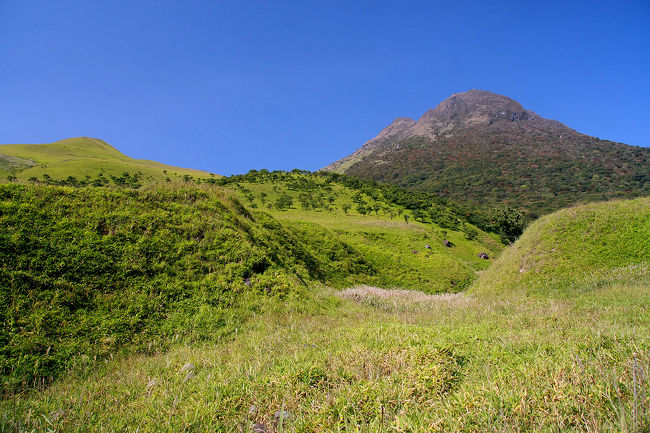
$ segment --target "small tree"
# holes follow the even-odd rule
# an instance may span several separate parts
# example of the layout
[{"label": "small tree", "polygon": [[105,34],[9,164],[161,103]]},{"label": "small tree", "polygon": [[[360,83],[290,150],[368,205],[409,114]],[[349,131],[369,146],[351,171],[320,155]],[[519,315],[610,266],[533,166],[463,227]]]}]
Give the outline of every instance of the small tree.
[{"label": "small tree", "polygon": [[467,240],[473,240],[477,238],[478,234],[478,230],[477,230],[471,226],[467,225],[468,224],[463,223],[463,230],[465,234]]},{"label": "small tree", "polygon": [[414,220],[418,221],[423,222],[425,217],[425,213],[421,210],[419,209],[417,209],[413,211],[413,216]]},{"label": "small tree", "polygon": [[286,209],[291,207],[293,204],[293,199],[290,195],[286,193],[282,193],[279,197],[277,197],[274,203],[275,207],[280,210]]},{"label": "small tree", "polygon": [[490,216],[490,219],[494,228],[500,233],[504,243],[512,243],[522,234],[525,227],[525,222],[523,214],[518,210],[507,206],[505,207],[493,210]]},{"label": "small tree", "polygon": [[347,203],[346,203],[341,206],[341,207],[345,214],[347,214],[349,209],[351,209],[351,205]]}]

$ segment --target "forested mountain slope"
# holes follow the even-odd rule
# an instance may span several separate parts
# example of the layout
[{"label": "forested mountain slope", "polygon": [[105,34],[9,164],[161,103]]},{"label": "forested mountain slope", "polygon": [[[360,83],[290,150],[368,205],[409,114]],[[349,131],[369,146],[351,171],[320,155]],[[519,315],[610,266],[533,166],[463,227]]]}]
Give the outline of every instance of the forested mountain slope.
[{"label": "forested mountain slope", "polygon": [[530,211],[534,216],[550,212],[574,203],[605,200],[617,197],[634,197],[650,194],[650,148],[630,146],[584,135],[556,121],[543,118],[508,97],[481,90],[471,90],[450,97],[426,113],[417,121],[400,117],[376,137],[349,156],[328,166],[324,170],[340,172],[436,193],[447,198],[476,207],[495,207],[505,204]]}]

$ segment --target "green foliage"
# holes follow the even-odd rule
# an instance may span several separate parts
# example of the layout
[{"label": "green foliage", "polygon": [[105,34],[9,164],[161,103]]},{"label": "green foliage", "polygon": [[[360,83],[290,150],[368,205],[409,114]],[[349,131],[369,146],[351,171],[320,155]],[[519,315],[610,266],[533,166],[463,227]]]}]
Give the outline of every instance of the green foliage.
[{"label": "green foliage", "polygon": [[523,214],[519,211],[508,206],[496,209],[494,209],[490,215],[491,222],[496,231],[501,234],[504,242],[512,243],[522,234],[525,227],[525,220]]},{"label": "green foliage", "polygon": [[266,214],[252,214],[233,197],[216,188],[173,185],[166,188],[127,189],[0,185],[0,323],[0,374],[4,388],[14,388],[50,380],[66,369],[92,365],[95,358],[104,358],[125,349],[158,351],[175,338],[213,341],[230,332],[256,308],[257,299],[269,297],[283,299],[304,290],[309,282],[346,284],[348,273],[374,272],[355,251],[344,245],[323,243],[323,252],[315,256],[297,236]]},{"label": "green foliage", "polygon": [[286,193],[283,193],[277,197],[274,203],[275,208],[279,210],[282,210],[290,208],[293,204],[293,200],[292,196]]},{"label": "green foliage", "polygon": [[[443,237],[439,235],[439,226],[426,218],[427,213],[421,212],[419,221],[410,221],[420,208],[410,210],[396,204],[403,191],[398,188],[363,182],[343,176],[329,174],[302,172],[294,173],[261,171],[215,180],[243,198],[253,196],[256,201],[263,199],[273,202],[288,193],[298,197],[299,206],[281,210],[274,207],[268,210],[301,238],[311,252],[322,262],[332,262],[332,267],[350,275],[345,280],[360,284],[370,284],[385,287],[399,287],[430,292],[460,291],[467,287],[476,278],[476,271],[485,269],[490,263],[477,257],[482,250],[493,256],[501,249],[496,237],[476,229],[476,238],[468,240],[459,227]],[[338,252],[347,250],[359,255],[363,261],[353,259],[354,255],[349,255],[350,260],[337,261]],[[436,203],[437,208],[460,221],[452,209]],[[453,242],[454,248],[445,247],[442,240],[448,238]],[[344,281],[334,283],[336,287],[345,287]],[[474,225],[465,222],[465,229],[470,230]],[[431,206],[431,202],[422,201],[421,206]],[[402,215],[397,221],[391,221],[396,215]],[[334,245],[330,244],[333,239],[338,242]],[[329,275],[337,273],[330,270]]]},{"label": "green foliage", "polygon": [[402,186],[413,190],[434,193],[451,201],[459,203],[458,210],[472,214],[471,223],[483,227],[486,212],[493,208],[507,205],[516,208],[523,208],[530,212],[526,217],[530,220],[572,204],[621,198],[632,198],[650,194],[650,148],[636,147],[590,137],[572,132],[563,132],[560,141],[555,129],[524,131],[512,123],[491,124],[488,128],[456,128],[451,136],[439,136],[435,142],[420,136],[408,137],[373,150],[372,154],[353,162],[344,169],[346,174]]},{"label": "green foliage", "polygon": [[402,187],[330,172],[319,172],[313,173],[297,170],[290,173],[282,171],[252,170],[246,174],[203,180],[207,183],[226,186],[244,183],[259,184],[284,182],[288,191],[299,192],[302,196],[301,207],[306,210],[310,209],[314,210],[325,209],[325,200],[331,204],[337,201],[334,197],[325,198],[325,193],[331,191],[335,184],[354,192],[349,202],[342,203],[344,213],[352,208],[350,202],[356,204],[357,212],[364,215],[374,211],[377,216],[382,208],[387,215],[391,213],[401,215],[404,210],[418,213],[422,222],[427,215],[433,223],[457,230],[462,222],[468,222],[486,231],[494,230],[487,212],[469,208],[443,199],[432,193],[410,190]]},{"label": "green foliage", "polygon": [[467,240],[474,240],[477,238],[479,231],[474,228],[473,227],[466,224],[463,224],[463,231]]},{"label": "green foliage", "polygon": [[535,221],[513,245],[482,275],[472,289],[478,291],[522,290],[535,293],[564,292],[571,294],[576,290],[593,290],[601,286],[622,280],[648,279],[650,275],[648,256],[650,249],[650,198],[641,198],[633,200],[620,200],[591,204],[562,210]]}]

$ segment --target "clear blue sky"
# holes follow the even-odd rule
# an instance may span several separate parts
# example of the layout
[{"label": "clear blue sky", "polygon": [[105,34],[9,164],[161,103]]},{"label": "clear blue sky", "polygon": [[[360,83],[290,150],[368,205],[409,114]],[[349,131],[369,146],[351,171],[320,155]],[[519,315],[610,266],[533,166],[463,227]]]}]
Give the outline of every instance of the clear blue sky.
[{"label": "clear blue sky", "polygon": [[478,88],[508,95],[542,116],[554,118],[581,132],[634,145],[650,146],[650,4],[649,0],[587,1],[303,1],[136,1],[0,0],[0,143],[26,143],[49,142],[72,136],[90,136],[104,139],[129,156],[226,174],[241,173],[254,168],[315,170],[352,152],[398,116],[417,117],[453,93]]}]

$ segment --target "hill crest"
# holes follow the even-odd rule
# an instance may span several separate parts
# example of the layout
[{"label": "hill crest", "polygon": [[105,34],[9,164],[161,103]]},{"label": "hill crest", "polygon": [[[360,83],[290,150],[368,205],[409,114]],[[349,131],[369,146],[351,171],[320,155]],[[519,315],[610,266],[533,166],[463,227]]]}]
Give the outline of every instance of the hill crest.
[{"label": "hill crest", "polygon": [[154,180],[164,181],[166,177],[175,175],[182,176],[186,175],[200,177],[215,176],[202,170],[189,169],[171,166],[154,161],[130,158],[102,139],[88,137],[73,137],[49,143],[33,144],[14,144],[0,145],[0,172],[3,176],[0,180],[4,182],[6,174],[20,181],[25,181],[31,178],[41,179],[46,175],[56,179],[64,179],[70,176],[80,179],[88,176],[93,177],[101,173],[118,176],[125,172],[132,173],[140,173]]}]

